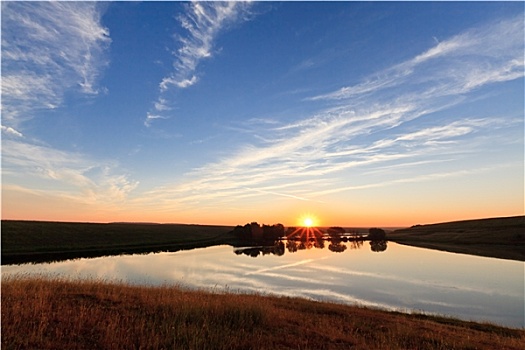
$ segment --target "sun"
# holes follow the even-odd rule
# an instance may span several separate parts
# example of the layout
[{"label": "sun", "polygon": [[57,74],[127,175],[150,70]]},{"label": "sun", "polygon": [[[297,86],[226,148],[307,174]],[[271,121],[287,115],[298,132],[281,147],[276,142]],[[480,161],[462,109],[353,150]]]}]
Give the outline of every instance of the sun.
[{"label": "sun", "polygon": [[318,225],[318,221],[316,217],[310,214],[307,214],[303,215],[298,218],[297,225],[301,227],[312,228],[310,227],[315,227]]},{"label": "sun", "polygon": [[303,221],[303,225],[306,227],[312,227],[313,225],[313,219],[309,217],[305,217]]}]

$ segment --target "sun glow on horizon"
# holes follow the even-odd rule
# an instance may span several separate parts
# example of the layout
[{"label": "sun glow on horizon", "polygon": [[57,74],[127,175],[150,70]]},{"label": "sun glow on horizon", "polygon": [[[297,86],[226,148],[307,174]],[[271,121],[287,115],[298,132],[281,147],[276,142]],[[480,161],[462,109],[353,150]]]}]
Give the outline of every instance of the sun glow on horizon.
[{"label": "sun glow on horizon", "polygon": [[308,227],[306,228],[314,227],[318,225],[318,220],[313,216],[308,214],[301,216],[298,220],[298,225],[302,227]]}]

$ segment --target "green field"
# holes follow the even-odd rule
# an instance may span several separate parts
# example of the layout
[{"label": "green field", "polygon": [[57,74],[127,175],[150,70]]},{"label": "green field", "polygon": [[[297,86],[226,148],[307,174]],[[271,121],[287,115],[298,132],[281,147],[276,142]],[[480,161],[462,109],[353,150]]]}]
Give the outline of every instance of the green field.
[{"label": "green field", "polygon": [[525,216],[517,216],[513,217],[472,220],[426,225],[417,225],[410,228],[393,231],[388,234],[388,239],[402,244],[446,251],[506,259],[525,261]]}]

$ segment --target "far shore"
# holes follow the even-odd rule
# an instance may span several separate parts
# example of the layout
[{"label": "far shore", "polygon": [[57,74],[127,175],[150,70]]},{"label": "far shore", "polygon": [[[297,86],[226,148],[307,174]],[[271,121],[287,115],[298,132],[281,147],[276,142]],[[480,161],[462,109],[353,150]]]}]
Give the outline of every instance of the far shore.
[{"label": "far shore", "polygon": [[407,245],[458,253],[512,260],[525,261],[525,216],[515,216],[513,217],[493,218],[424,225],[416,225],[406,229],[396,230],[388,234],[388,240]]},{"label": "far shore", "polygon": [[[110,223],[106,224],[2,220],[1,248],[2,252],[1,265],[56,261],[68,259],[125,254],[143,254],[153,252],[185,250],[225,244],[239,247],[248,244],[231,233],[234,227],[226,226],[172,224],[122,223]],[[410,228],[387,232],[387,240],[413,246],[459,253],[513,260],[525,261],[525,215],[516,217],[481,219],[428,225],[417,225]],[[361,229],[360,234],[367,230]]]}]

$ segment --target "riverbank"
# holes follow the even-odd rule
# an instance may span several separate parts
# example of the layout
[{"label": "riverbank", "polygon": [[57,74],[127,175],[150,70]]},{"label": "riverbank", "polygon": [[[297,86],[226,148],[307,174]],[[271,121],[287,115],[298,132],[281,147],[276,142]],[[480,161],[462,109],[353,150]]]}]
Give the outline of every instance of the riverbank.
[{"label": "riverbank", "polygon": [[57,279],[15,277],[2,280],[2,348],[74,349],[99,348],[126,349],[136,348],[153,349],[164,348],[195,349],[433,349],[522,349],[525,345],[525,330],[511,329],[488,324],[461,321],[449,318],[391,312],[338,304],[317,302],[294,298],[233,294],[216,294],[204,291],[191,291],[172,286],[144,287],[93,281],[75,282]]},{"label": "riverbank", "polygon": [[388,234],[388,240],[407,245],[452,252],[514,260],[525,261],[525,216],[510,217],[460,221],[426,225],[417,225],[406,229],[396,230]]}]

